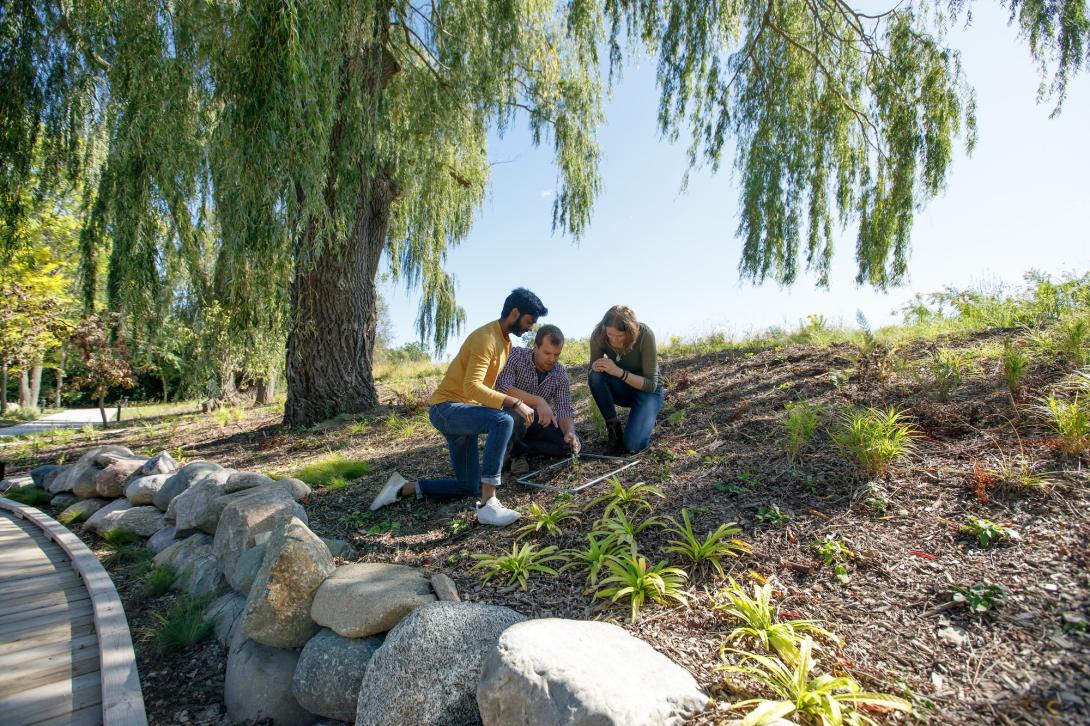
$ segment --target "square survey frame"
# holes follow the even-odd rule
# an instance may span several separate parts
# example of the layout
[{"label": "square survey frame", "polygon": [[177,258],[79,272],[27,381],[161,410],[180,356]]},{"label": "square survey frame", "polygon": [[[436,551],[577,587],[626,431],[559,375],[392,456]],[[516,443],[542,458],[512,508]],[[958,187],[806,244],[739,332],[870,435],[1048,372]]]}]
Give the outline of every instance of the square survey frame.
[{"label": "square survey frame", "polygon": [[[559,492],[567,492],[572,493],[580,491],[614,475],[639,463],[640,459],[635,459],[590,481],[571,488],[561,487],[533,481],[534,476],[546,471],[565,465],[570,462],[570,456],[557,462],[530,472],[517,479],[517,483],[529,487]],[[577,458],[624,462],[624,457],[611,456],[598,454],[580,453]]]}]

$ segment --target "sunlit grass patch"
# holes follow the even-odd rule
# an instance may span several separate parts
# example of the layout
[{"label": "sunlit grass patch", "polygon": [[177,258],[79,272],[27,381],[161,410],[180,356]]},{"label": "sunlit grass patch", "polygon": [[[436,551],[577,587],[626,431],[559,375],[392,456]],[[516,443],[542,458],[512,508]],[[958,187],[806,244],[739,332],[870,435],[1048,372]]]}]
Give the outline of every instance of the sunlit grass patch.
[{"label": "sunlit grass patch", "polygon": [[344,489],[350,480],[357,479],[370,473],[370,463],[366,461],[349,459],[341,455],[333,455],[288,473],[287,476],[299,479],[314,487],[320,486],[335,489]]}]

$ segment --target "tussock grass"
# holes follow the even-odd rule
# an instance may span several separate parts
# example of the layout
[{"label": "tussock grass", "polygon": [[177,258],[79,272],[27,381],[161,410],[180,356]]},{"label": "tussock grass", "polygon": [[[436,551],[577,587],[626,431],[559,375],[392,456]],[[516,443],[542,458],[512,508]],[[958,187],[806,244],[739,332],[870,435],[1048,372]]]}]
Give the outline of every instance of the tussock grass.
[{"label": "tussock grass", "polygon": [[[332,455],[307,465],[287,474],[286,476],[300,479],[313,487],[325,487],[337,489],[344,489],[349,481],[367,475],[371,471],[370,463],[366,461],[349,459],[341,455]],[[275,478],[280,477],[278,473]]]},{"label": "tussock grass", "polygon": [[182,596],[164,613],[152,613],[160,625],[155,635],[155,648],[162,654],[184,649],[203,641],[212,633],[214,625],[212,621],[204,617],[204,610],[208,603],[207,599]]}]

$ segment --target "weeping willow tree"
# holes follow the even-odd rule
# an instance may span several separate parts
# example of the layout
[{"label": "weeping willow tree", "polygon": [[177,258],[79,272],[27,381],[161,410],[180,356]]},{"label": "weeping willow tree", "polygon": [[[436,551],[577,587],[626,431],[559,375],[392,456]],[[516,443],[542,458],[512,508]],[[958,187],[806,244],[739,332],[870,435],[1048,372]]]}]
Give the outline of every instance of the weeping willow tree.
[{"label": "weeping willow tree", "polygon": [[[585,229],[599,185],[596,128],[601,120],[600,49],[608,49],[610,76],[628,51],[656,55],[661,99],[658,124],[667,138],[689,137],[690,164],[719,168],[724,148],[733,141],[741,189],[742,276],[791,284],[803,265],[827,285],[835,224],[856,224],[859,282],[882,287],[899,282],[905,271],[914,212],[943,187],[958,134],[973,144],[972,94],[941,34],[946,21],[934,7],[902,3],[887,12],[866,15],[842,0],[566,0],[321,1],[99,0],[92,2],[10,0],[0,11],[0,66],[7,83],[0,104],[0,214],[19,216],[13,192],[27,178],[26,145],[43,143],[47,182],[78,174],[94,181],[82,242],[85,290],[95,290],[96,259],[107,255],[109,306],[146,319],[165,296],[180,296],[208,314],[210,338],[225,341],[212,355],[226,370],[237,363],[233,342],[286,330],[289,423],[305,423],[375,403],[372,369],[377,309],[375,278],[384,255],[395,278],[423,291],[418,332],[441,347],[463,318],[443,263],[448,249],[466,237],[488,184],[487,136],[525,114],[534,143],[552,143],[558,174],[553,226],[576,237]],[[1056,63],[1052,92],[1062,100],[1067,78],[1085,62],[1086,0],[1006,1],[1038,61]]]}]

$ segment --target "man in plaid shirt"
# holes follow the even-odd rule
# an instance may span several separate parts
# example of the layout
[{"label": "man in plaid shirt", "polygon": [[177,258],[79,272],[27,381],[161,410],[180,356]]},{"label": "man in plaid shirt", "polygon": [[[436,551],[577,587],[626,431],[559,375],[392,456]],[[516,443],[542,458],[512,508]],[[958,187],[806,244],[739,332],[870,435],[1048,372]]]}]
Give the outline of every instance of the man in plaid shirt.
[{"label": "man in plaid shirt", "polygon": [[510,444],[512,457],[516,460],[512,465],[512,473],[523,473],[528,469],[524,458],[529,455],[546,456],[566,456],[580,451],[582,445],[574,429],[569,379],[564,365],[558,362],[564,343],[564,336],[556,325],[544,325],[538,330],[532,348],[512,348],[506,364],[496,381],[496,390],[518,399],[534,409],[534,421],[528,428],[517,416]]}]

